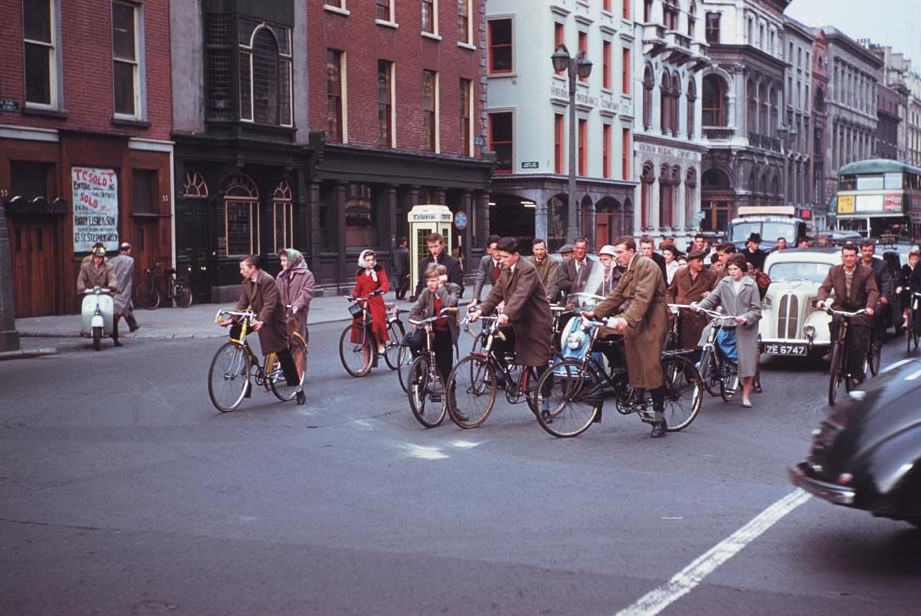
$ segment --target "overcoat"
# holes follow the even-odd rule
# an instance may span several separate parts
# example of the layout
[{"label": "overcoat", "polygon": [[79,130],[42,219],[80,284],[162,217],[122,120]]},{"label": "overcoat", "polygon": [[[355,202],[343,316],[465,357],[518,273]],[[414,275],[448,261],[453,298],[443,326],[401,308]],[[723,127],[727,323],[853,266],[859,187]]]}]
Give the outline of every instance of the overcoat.
[{"label": "overcoat", "polygon": [[305,263],[300,263],[293,269],[283,270],[276,278],[276,284],[278,288],[281,301],[284,306],[289,305],[297,309],[294,316],[295,322],[295,330],[306,338],[306,334],[310,302],[314,298],[315,288],[315,279]]},{"label": "overcoat", "polygon": [[481,259],[475,276],[475,280],[473,290],[473,298],[480,302],[483,288],[487,283],[492,286],[496,270],[500,268],[497,262],[489,255],[484,255]]},{"label": "overcoat", "polygon": [[[387,328],[387,318],[385,302],[382,295],[369,296],[374,291],[380,291],[385,294],[390,290],[389,281],[384,268],[375,264],[374,268],[377,278],[377,282],[369,274],[365,268],[359,268],[356,273],[356,283],[352,291],[352,297],[358,297],[369,298],[368,305],[372,317],[371,329],[379,345],[386,343],[389,339]],[[360,325],[360,317],[356,317],[353,322]],[[357,337],[358,332],[353,329],[352,338]],[[351,342],[358,342],[357,338]]]},{"label": "overcoat", "polygon": [[104,288],[116,288],[117,286],[112,266],[105,260],[100,268],[96,268],[92,260],[83,263],[78,276],[77,287],[78,293],[82,293],[87,289],[92,289],[97,286]]},{"label": "overcoat", "polygon": [[654,389],[663,385],[663,376],[660,357],[668,332],[668,311],[665,299],[665,286],[661,268],[650,258],[635,253],[618,284],[608,297],[597,305],[594,310],[596,317],[605,318],[621,308],[620,316],[628,322],[623,332],[629,382],[635,388]]},{"label": "overcoat", "polygon": [[249,278],[243,281],[241,296],[236,306],[236,310],[245,310],[248,306],[257,314],[256,319],[262,322],[263,326],[258,332],[261,349],[263,354],[278,352],[288,348],[288,339],[286,331],[286,318],[285,309],[282,303],[273,277],[263,270],[259,270],[255,280]]},{"label": "overcoat", "polygon": [[717,306],[723,306],[725,316],[742,316],[749,322],[745,325],[737,325],[729,320],[722,321],[725,328],[735,328],[739,377],[754,377],[757,372],[759,359],[758,324],[761,317],[761,302],[758,286],[750,276],[743,276],[740,292],[735,292],[732,279],[728,276],[721,279],[711,293],[702,301],[698,302],[698,306],[712,311]]},{"label": "overcoat", "polygon": [[[676,272],[672,284],[667,287],[667,303],[688,304],[701,301],[716,287],[718,277],[715,272],[705,269],[692,280],[689,267],[683,267]],[[693,349],[697,347],[703,330],[707,324],[708,320],[706,316],[697,314],[689,309],[681,309],[679,315],[679,343],[681,349]]]},{"label": "overcoat", "polygon": [[513,268],[503,268],[499,280],[481,306],[481,310],[484,315],[491,314],[500,302],[505,301],[504,313],[508,316],[515,338],[515,351],[518,363],[529,366],[542,366],[547,364],[551,357],[552,318],[547,294],[533,265],[523,258],[519,258]]},{"label": "overcoat", "polygon": [[[421,320],[435,316],[434,303],[435,295],[426,287],[419,296],[409,311],[409,318],[415,320]],[[457,307],[461,291],[460,286],[453,283],[447,283],[436,291],[442,303],[442,308]],[[458,325],[456,315],[446,317],[453,343],[456,343],[458,338]]]},{"label": "overcoat", "polygon": [[135,264],[133,257],[126,254],[121,254],[108,261],[112,266],[116,282],[117,291],[114,297],[114,313],[119,315],[130,314],[133,308],[132,295]]},{"label": "overcoat", "polygon": [[535,266],[542,284],[548,293],[553,283],[555,282],[559,266],[559,263],[552,256],[548,255],[542,261],[538,263],[537,259],[533,255],[526,258],[530,263]]},{"label": "overcoat", "polygon": [[[873,270],[863,265],[858,262],[854,275],[850,297],[846,292],[846,281],[843,265],[836,265],[831,267],[817,294],[817,300],[821,301],[827,299],[833,290],[834,294],[833,308],[846,311],[854,311],[867,308],[876,309],[880,294]],[[851,320],[852,324],[867,327],[873,327],[875,317],[868,315],[862,315]]]},{"label": "overcoat", "polygon": [[594,261],[586,257],[581,268],[577,270],[575,258],[563,262],[558,268],[557,275],[548,292],[551,301],[559,301],[561,292],[571,295],[576,293],[585,292],[585,287],[591,275],[594,265]]}]

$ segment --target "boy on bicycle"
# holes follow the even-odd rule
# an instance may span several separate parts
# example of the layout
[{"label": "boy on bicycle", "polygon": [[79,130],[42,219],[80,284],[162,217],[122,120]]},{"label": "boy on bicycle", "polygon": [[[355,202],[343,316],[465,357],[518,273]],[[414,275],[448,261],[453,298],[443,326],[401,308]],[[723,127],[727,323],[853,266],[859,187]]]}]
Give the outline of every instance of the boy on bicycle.
[{"label": "boy on bicycle", "polygon": [[[409,311],[409,319],[414,320],[422,320],[438,315],[443,308],[457,307],[462,288],[457,284],[448,282],[447,269],[444,265],[432,263],[424,271],[424,280],[426,285]],[[456,315],[448,315],[432,324],[433,343],[438,371],[446,383],[453,366],[453,347],[459,337]],[[409,346],[414,357],[419,355],[426,348],[426,334],[422,328],[416,328],[409,338]]]}]

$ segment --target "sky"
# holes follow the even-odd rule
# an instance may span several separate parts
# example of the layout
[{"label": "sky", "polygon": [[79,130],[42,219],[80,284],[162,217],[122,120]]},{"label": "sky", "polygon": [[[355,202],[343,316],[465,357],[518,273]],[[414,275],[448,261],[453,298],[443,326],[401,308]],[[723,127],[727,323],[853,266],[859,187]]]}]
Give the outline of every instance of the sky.
[{"label": "sky", "polygon": [[792,0],[784,13],[809,26],[831,25],[835,27],[854,39],[869,38],[879,44],[892,46],[895,51],[901,51],[912,59],[912,68],[917,72],[921,72],[921,1],[917,0]]}]

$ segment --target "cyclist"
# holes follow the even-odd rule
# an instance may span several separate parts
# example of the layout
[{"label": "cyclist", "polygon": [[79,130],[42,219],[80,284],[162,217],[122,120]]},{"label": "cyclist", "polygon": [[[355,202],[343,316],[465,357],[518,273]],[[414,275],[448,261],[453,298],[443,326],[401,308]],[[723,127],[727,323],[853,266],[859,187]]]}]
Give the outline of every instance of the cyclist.
[{"label": "cyclist", "polygon": [[[409,319],[418,321],[438,315],[443,308],[457,307],[461,291],[460,285],[448,282],[447,267],[433,263],[428,266],[424,274],[426,287],[419,296],[409,312]],[[446,383],[453,366],[453,347],[458,337],[457,318],[452,315],[436,321],[432,324],[433,344],[438,370]],[[418,328],[409,336],[409,346],[413,356],[418,356],[426,347],[426,335],[424,329]]]},{"label": "cyclist", "polygon": [[[667,302],[686,305],[701,300],[709,295],[716,285],[719,279],[716,273],[704,267],[704,252],[694,250],[689,254],[687,267],[677,270],[671,285],[667,289]],[[684,308],[679,315],[679,346],[683,349],[697,349],[703,330],[707,323],[707,319]]]},{"label": "cyclist", "polygon": [[302,253],[296,250],[283,248],[278,251],[282,269],[276,278],[276,282],[281,298],[282,303],[286,306],[291,306],[291,312],[294,323],[293,331],[299,332],[306,342],[309,340],[307,326],[310,303],[315,293],[315,278],[308,268]]},{"label": "cyclist", "polygon": [[593,261],[587,258],[588,240],[584,237],[573,241],[573,257],[569,260],[565,259],[558,268],[556,277],[547,293],[551,301],[559,301],[562,294],[570,295],[585,291],[585,287],[591,275],[593,267]]},{"label": "cyclist", "polygon": [[[294,359],[288,347],[288,336],[286,330],[286,310],[282,303],[274,280],[271,275],[259,268],[257,256],[252,255],[241,258],[239,266],[240,274],[243,279],[241,295],[235,309],[240,311],[250,308],[257,314],[252,327],[258,334],[263,355],[275,353],[281,365],[288,386],[297,386],[296,393],[297,405],[303,405],[306,399],[300,381]],[[238,338],[241,326],[232,319],[220,321],[221,326],[233,325],[230,332],[232,338]]]},{"label": "cyclist", "polygon": [[[389,340],[387,325],[386,307],[382,295],[390,290],[388,278],[385,269],[376,262],[376,255],[373,250],[367,249],[361,252],[358,259],[358,269],[356,273],[356,282],[352,292],[352,297],[368,299],[368,308],[371,313],[371,329],[378,346],[378,353],[382,355],[386,352],[385,345]],[[351,336],[356,337],[360,335],[360,328],[353,328]],[[355,319],[355,323],[360,326],[361,322],[361,313]],[[359,342],[356,338],[351,342]]]},{"label": "cyclist", "polygon": [[614,291],[592,311],[583,314],[589,318],[605,318],[620,308],[625,308],[610,324],[616,332],[624,334],[624,345],[627,359],[628,381],[635,390],[650,390],[655,413],[651,437],[660,438],[666,435],[667,424],[664,415],[665,389],[660,357],[669,329],[668,310],[665,298],[665,286],[662,271],[654,260],[637,253],[634,238],[624,236],[614,244],[615,257],[619,265],[626,269]]},{"label": "cyclist", "polygon": [[[853,318],[849,323],[847,345],[848,349],[846,370],[852,377],[854,386],[858,385],[864,380],[863,365],[867,353],[870,329],[874,322],[874,310],[880,296],[873,270],[858,263],[857,248],[854,244],[847,243],[841,248],[842,264],[831,267],[818,292],[817,304],[820,308],[830,303],[832,308],[844,311],[866,310],[866,314]],[[839,325],[838,319],[833,319],[829,324],[831,339],[835,339]],[[829,302],[829,297],[834,290],[834,299]]]},{"label": "cyclist", "polygon": [[887,317],[890,317],[890,303],[896,282],[884,260],[875,257],[875,243],[868,239],[861,242],[859,258],[861,265],[872,270],[879,293],[879,297],[875,312],[872,328],[873,338],[881,344],[885,333]]}]

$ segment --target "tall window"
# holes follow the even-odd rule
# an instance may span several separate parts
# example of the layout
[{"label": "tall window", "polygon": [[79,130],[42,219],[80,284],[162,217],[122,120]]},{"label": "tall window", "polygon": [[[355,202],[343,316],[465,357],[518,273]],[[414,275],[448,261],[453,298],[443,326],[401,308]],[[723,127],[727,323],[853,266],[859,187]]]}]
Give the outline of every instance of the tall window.
[{"label": "tall window", "polygon": [[654,84],[654,80],[652,68],[647,65],[644,70],[643,89],[643,123],[644,129],[648,130],[652,125],[652,99]]},{"label": "tall window", "polygon": [[376,19],[387,22],[394,22],[393,7],[393,0],[376,0]]},{"label": "tall window", "polygon": [[663,71],[660,83],[660,130],[663,135],[672,130],[671,123],[672,116],[671,107],[671,103],[672,99],[671,94],[670,79],[667,71]]},{"label": "tall window", "polygon": [[611,89],[611,52],[612,46],[609,41],[603,41],[603,48],[602,85],[603,89]]},{"label": "tall window", "polygon": [[344,54],[341,50],[327,49],[326,65],[327,101],[327,108],[328,122],[327,126],[328,138],[333,141],[345,143],[346,139],[344,105],[345,101]]},{"label": "tall window", "polygon": [[347,247],[363,247],[377,245],[378,241],[376,210],[373,206],[372,199],[372,189],[370,185],[358,183],[349,183],[346,192],[346,200],[344,205],[345,223],[345,241]]},{"label": "tall window", "polygon": [[[554,52],[562,44],[564,43],[565,37],[564,24],[559,22],[554,21]],[[563,72],[563,70],[559,71],[555,71],[559,74]]]},{"label": "tall window", "polygon": [[611,124],[603,124],[602,137],[602,174],[604,178],[611,178],[611,162],[610,158],[611,132]]},{"label": "tall window", "polygon": [[512,20],[507,18],[488,21],[488,43],[489,73],[494,74],[512,72],[513,64],[512,41]]},{"label": "tall window", "polygon": [[632,151],[631,136],[631,132],[629,128],[622,128],[622,134],[621,165],[622,179],[627,180],[632,179],[631,164],[632,166],[631,155]]},{"label": "tall window", "polygon": [[633,0],[623,0],[622,5],[622,16],[624,20],[630,20],[630,5]]},{"label": "tall window", "polygon": [[622,48],[622,94],[627,95],[631,95],[631,82],[632,78],[631,71],[632,62],[631,57],[631,52],[629,48]]},{"label": "tall window", "polygon": [[25,86],[25,103],[52,106],[57,104],[56,51],[55,5],[52,0],[23,0],[23,27]]},{"label": "tall window", "polygon": [[677,136],[679,131],[680,123],[680,104],[681,86],[680,77],[677,72],[672,75],[671,86],[671,95],[670,99],[671,105],[671,131],[673,136]]},{"label": "tall window", "polygon": [[702,113],[702,122],[703,126],[707,126],[722,127],[726,126],[726,115],[725,88],[720,78],[715,75],[706,75],[703,80]]},{"label": "tall window", "polygon": [[664,25],[667,30],[677,30],[679,12],[676,0],[663,0]]},{"label": "tall window", "polygon": [[688,10],[688,26],[687,35],[693,40],[695,36],[696,23],[697,19],[697,13],[696,2],[693,0],[691,0]]},{"label": "tall window", "polygon": [[294,246],[293,201],[291,188],[287,181],[281,180],[273,191],[272,204],[274,222],[273,231],[273,246],[276,253],[283,248],[288,248]]},{"label": "tall window", "polygon": [[578,142],[577,146],[578,150],[578,173],[581,177],[587,175],[587,142],[588,138],[587,127],[587,120],[583,119],[578,119]]},{"label": "tall window", "polygon": [[603,0],[602,5],[602,9],[607,12],[611,12],[612,8],[612,0]]},{"label": "tall window", "polygon": [[687,120],[687,135],[689,139],[693,139],[695,131],[695,109],[696,95],[696,83],[692,74],[688,82],[686,106]]},{"label": "tall window", "polygon": [[554,171],[558,174],[562,174],[564,168],[563,164],[564,118],[563,114],[554,114]]},{"label": "tall window", "polygon": [[239,41],[240,120],[264,124],[289,126],[293,124],[291,111],[292,63],[290,32],[289,28],[266,23],[249,24],[249,30],[243,30],[244,24],[240,23]]},{"label": "tall window", "polygon": [[459,88],[459,122],[461,154],[467,156],[474,156],[472,137],[473,129],[472,124],[473,92],[472,81],[467,79],[460,79]]},{"label": "tall window", "polygon": [[423,70],[423,97],[424,131],[423,137],[424,141],[424,147],[434,152],[439,152],[438,115],[438,73],[430,70]]},{"label": "tall window", "polygon": [[422,32],[437,35],[438,33],[438,0],[422,0],[421,5],[421,12]]},{"label": "tall window", "polygon": [[114,2],[112,6],[112,30],[114,105],[114,111],[116,115],[139,117],[139,94],[138,7],[132,4]]},{"label": "tall window", "polygon": [[659,186],[659,227],[673,227],[672,209],[673,211],[673,186],[669,177],[670,175],[668,167],[664,165],[660,169]]},{"label": "tall window", "polygon": [[509,112],[489,113],[489,148],[496,154],[496,161],[495,174],[509,174],[513,172],[513,114]]},{"label": "tall window", "polygon": [[472,18],[472,4],[471,0],[457,0],[458,10],[458,42],[473,45]]},{"label": "tall window", "polygon": [[394,94],[393,87],[393,62],[385,60],[378,60],[378,144],[386,146],[395,146],[393,136],[393,98]]},{"label": "tall window", "polygon": [[644,0],[644,23],[651,23],[652,10],[653,6],[653,0]]},{"label": "tall window", "polygon": [[225,185],[223,190],[224,198],[224,221],[223,236],[218,238],[218,248],[226,256],[244,256],[259,253],[259,192],[254,182],[247,175],[239,174],[230,178]]},{"label": "tall window", "polygon": [[705,18],[705,33],[707,44],[716,44],[720,43],[720,20],[721,14],[717,13],[707,12]]},{"label": "tall window", "polygon": [[[585,53],[587,56],[588,52],[588,36],[587,32],[579,31],[578,36],[578,50]],[[582,82],[586,82],[587,78],[580,77],[579,80]]]}]

